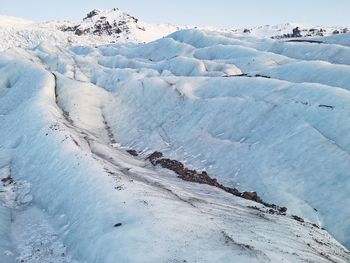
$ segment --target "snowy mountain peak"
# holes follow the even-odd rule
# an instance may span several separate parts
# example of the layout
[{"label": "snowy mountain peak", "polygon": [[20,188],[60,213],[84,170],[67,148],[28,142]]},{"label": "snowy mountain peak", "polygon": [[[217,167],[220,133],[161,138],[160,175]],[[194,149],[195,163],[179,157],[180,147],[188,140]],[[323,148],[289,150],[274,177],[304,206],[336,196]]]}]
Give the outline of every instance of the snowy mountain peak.
[{"label": "snowy mountain peak", "polygon": [[122,11],[117,8],[112,8],[114,9],[108,10],[94,9],[87,14],[85,18],[82,19],[85,21],[93,21],[95,22],[101,19],[104,19],[112,22],[120,20],[130,20],[136,23],[138,22],[138,19]]},{"label": "snowy mountain peak", "polygon": [[95,9],[88,13],[81,23],[74,25],[64,26],[60,29],[63,31],[70,31],[74,32],[78,36],[91,34],[100,36],[105,35],[110,36],[114,36],[117,38],[121,37],[121,35],[128,35],[133,32],[140,30],[145,31],[144,27],[138,24],[138,19],[128,14],[123,12],[116,8],[111,9],[113,10],[103,10]]}]

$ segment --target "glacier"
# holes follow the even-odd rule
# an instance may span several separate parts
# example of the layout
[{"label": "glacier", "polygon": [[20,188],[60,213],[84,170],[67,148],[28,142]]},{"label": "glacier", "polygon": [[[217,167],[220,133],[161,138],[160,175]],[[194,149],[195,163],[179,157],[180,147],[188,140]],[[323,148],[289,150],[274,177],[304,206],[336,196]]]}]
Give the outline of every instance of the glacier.
[{"label": "glacier", "polygon": [[[29,41],[18,47],[6,48],[0,55],[0,195],[0,262],[108,263],[123,262],[349,262],[350,258],[350,200],[347,195],[349,189],[350,143],[348,136],[350,50],[345,41],[349,35],[318,37],[324,43],[294,42],[234,34],[222,31],[187,29],[167,35],[172,27],[163,32],[164,37],[145,43],[124,42],[104,45],[105,39],[72,36],[61,31],[47,39],[47,29],[39,27],[39,37],[45,32],[42,41],[32,40],[38,29],[30,23]],[[263,200],[288,208],[287,213],[282,214],[259,203],[232,195],[212,186],[183,181],[171,171],[151,165],[147,158],[153,151],[161,151],[166,157],[180,161],[189,168],[204,171],[226,186],[235,187],[243,191],[256,191]],[[19,33],[28,30],[26,21],[19,21]],[[129,155],[129,149],[136,151],[138,156]]]}]

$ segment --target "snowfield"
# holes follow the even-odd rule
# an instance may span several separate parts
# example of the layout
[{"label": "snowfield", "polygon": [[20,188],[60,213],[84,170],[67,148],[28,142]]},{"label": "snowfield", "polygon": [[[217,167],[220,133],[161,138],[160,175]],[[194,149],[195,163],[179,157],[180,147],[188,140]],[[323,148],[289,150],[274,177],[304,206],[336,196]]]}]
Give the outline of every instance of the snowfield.
[{"label": "snowfield", "polygon": [[[47,36],[48,30],[21,20],[12,28],[6,24],[13,18],[6,18],[0,26],[7,38],[1,40],[0,69],[0,249],[0,263],[24,262],[33,263],[199,262],[350,262],[350,200],[348,196],[350,183],[350,141],[348,136],[350,111],[350,50],[347,33],[332,37],[316,37],[325,43],[295,42],[263,38],[258,34],[245,35],[221,31],[186,29],[153,41],[136,39],[133,31],[129,32],[131,41],[109,44],[109,38],[58,31]],[[266,202],[288,207],[287,212],[230,194],[217,187],[182,180],[173,172],[160,166],[153,166],[146,157],[158,150],[167,158],[180,161],[188,168],[206,172],[226,187],[235,187],[242,191],[255,191]],[[87,18],[81,30],[94,27],[95,18]],[[113,10],[113,15],[124,16],[117,10]],[[117,19],[107,15],[110,24]]]},{"label": "snowfield", "polygon": [[32,48],[44,41],[58,44],[62,46],[68,46],[76,44],[81,44],[94,46],[103,43],[127,43],[132,42],[136,43],[153,41],[174,32],[178,30],[180,26],[168,24],[152,24],[143,22],[117,9],[111,10],[94,10],[88,14],[83,20],[78,22],[62,21],[35,22],[13,17],[0,15],[0,33],[1,37],[0,46],[0,50],[15,47]]}]

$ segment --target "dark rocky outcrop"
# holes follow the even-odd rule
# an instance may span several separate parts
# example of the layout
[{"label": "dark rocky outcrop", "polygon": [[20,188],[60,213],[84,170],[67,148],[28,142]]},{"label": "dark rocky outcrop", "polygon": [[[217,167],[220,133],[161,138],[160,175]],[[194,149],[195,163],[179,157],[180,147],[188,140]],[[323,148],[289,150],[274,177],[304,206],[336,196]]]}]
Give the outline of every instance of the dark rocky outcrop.
[{"label": "dark rocky outcrop", "polygon": [[269,79],[272,77],[265,75],[259,74],[255,74],[255,77],[267,78]]},{"label": "dark rocky outcrop", "polygon": [[258,196],[256,192],[243,192],[242,195],[243,198],[257,202],[261,203],[262,201],[262,199]]},{"label": "dark rocky outcrop", "polygon": [[136,150],[130,149],[126,151],[131,155],[136,157],[137,155],[138,157],[138,154]]},{"label": "dark rocky outcrop", "polygon": [[100,12],[97,10],[95,9],[93,10],[87,14],[85,18],[82,19],[85,20],[89,18],[93,18],[92,17],[99,14]]},{"label": "dark rocky outcrop", "polygon": [[8,176],[3,178],[2,177],[1,182],[2,182],[4,186],[6,186],[10,184],[14,183],[14,181],[12,177],[10,176]]},{"label": "dark rocky outcrop", "polygon": [[297,27],[293,29],[292,37],[301,37],[301,35],[302,37],[301,32],[299,27]]},{"label": "dark rocky outcrop", "polygon": [[[295,38],[306,37],[325,36],[325,35],[336,34],[347,33],[348,29],[346,28],[341,29],[341,28],[332,31],[322,28],[318,28],[302,29],[299,27],[294,27],[291,33],[273,36],[270,38],[275,39]],[[308,40],[304,38],[303,42],[308,42]],[[323,43],[320,41],[316,42],[314,43]],[[294,40],[297,42],[297,39]]]},{"label": "dark rocky outcrop", "polygon": [[298,216],[294,215],[290,216],[295,220],[299,222],[304,223],[304,219]]},{"label": "dark rocky outcrop", "polygon": [[225,186],[219,183],[217,179],[210,177],[206,171],[199,172],[193,169],[189,169],[184,166],[184,164],[179,161],[166,158],[163,158],[163,154],[159,151],[155,151],[150,155],[147,158],[153,166],[157,166],[157,165],[175,172],[181,180],[197,183],[210,185],[221,189],[228,193],[242,198],[260,203],[274,210],[278,214],[285,214],[288,208],[278,206],[274,204],[270,204],[265,202],[260,198],[256,192],[245,192],[241,193],[238,189]]}]

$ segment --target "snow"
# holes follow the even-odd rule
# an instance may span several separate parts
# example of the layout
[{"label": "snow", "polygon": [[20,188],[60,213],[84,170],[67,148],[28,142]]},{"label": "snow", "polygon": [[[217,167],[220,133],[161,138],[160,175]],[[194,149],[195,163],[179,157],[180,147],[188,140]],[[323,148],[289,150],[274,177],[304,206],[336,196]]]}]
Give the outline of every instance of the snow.
[{"label": "snow", "polygon": [[[0,237],[1,235],[0,242],[0,255],[1,253],[0,262],[3,263],[10,263],[14,262],[11,250],[11,240],[9,231],[11,224],[11,215],[10,210],[7,206],[0,205]],[[0,177],[1,179],[8,176],[8,167],[7,165],[10,159],[11,151],[1,150],[0,153]],[[0,187],[0,200],[2,200],[6,197],[6,193],[2,187]]]},{"label": "snow", "polygon": [[66,255],[66,250],[62,243],[58,240],[58,236],[52,228],[45,217],[47,216],[42,211],[35,207],[30,207],[25,210],[13,214],[13,227],[12,232],[13,242],[17,245],[16,249],[19,255],[15,258],[19,262],[41,263],[43,262],[66,263],[73,263],[70,257]]},{"label": "snow", "polygon": [[341,64],[350,65],[349,56],[350,52],[350,48],[345,46],[337,45],[326,44],[306,43],[296,43],[278,42],[269,49],[268,51],[286,56],[293,58],[307,60],[321,60],[336,64]]},{"label": "snow", "polygon": [[307,37],[314,36],[319,34],[326,35],[332,35],[335,30],[341,31],[346,27],[325,26],[315,25],[317,26],[312,25],[296,23],[288,23],[284,24],[274,25],[269,25],[261,26],[250,28],[250,35],[261,38],[265,38],[276,37],[274,38],[282,37],[287,34],[292,34],[293,30],[298,27],[302,36],[309,36]]},{"label": "snow", "polygon": [[0,200],[4,204],[0,208],[2,213],[0,219],[7,219],[7,222],[0,222],[2,238],[0,244],[1,262],[23,262],[38,263],[42,262],[65,263],[73,262],[67,254],[64,246],[58,238],[58,234],[55,232],[50,224],[46,214],[35,206],[31,205],[32,197],[30,193],[30,184],[25,181],[13,181],[13,178],[9,179],[11,175],[10,166],[6,166],[1,169],[2,186],[0,188]]},{"label": "snow", "polygon": [[329,36],[321,38],[312,38],[315,40],[320,40],[324,43],[333,44],[343,45],[349,47],[350,45],[350,34],[348,33],[346,34],[342,34]]},{"label": "snow", "polygon": [[[208,42],[202,41],[202,48],[190,51],[187,45],[196,41],[189,39],[189,33],[194,32],[193,39],[199,35],[197,31],[183,31],[185,37],[178,37],[181,33],[176,33],[176,39],[187,39],[183,48],[170,55],[160,48],[154,48],[166,42],[172,51],[176,42],[164,39],[142,46],[125,47],[121,46],[101,48],[102,54],[98,56],[99,64],[91,67],[98,67],[99,73],[90,73],[92,81],[112,92],[115,99],[104,113],[121,144],[142,151],[146,149],[163,151],[173,158],[187,162],[198,168],[205,169],[227,183],[258,191],[265,199],[285,205],[294,213],[302,215],[310,220],[322,223],[340,240],[347,242],[347,235],[348,202],[346,194],[349,144],[345,136],[347,128],[345,123],[341,128],[337,124],[346,118],[348,110],[347,77],[347,66],[333,64],[320,61],[297,61],[288,57],[260,51],[249,47],[235,45],[213,43],[209,33]],[[234,61],[242,71],[250,74],[261,73],[277,79],[287,80],[290,82],[261,78],[247,78],[243,77],[223,78],[218,75],[214,78],[191,78],[193,71],[178,63],[171,67],[172,55],[176,56],[189,66],[194,62],[198,65],[204,61],[231,65]],[[159,72],[140,77],[119,78],[120,74],[141,68],[154,68]],[[164,68],[157,68],[153,64],[158,64],[162,57],[167,63],[162,63]],[[325,192],[332,192],[331,196],[325,199],[321,198]],[[210,72],[196,71],[203,76],[211,76]],[[341,184],[326,184],[332,180],[342,182]],[[131,62],[126,64],[115,63],[124,60]],[[343,56],[333,56],[332,60],[338,60]],[[341,46],[335,46],[334,50],[343,50]],[[168,70],[166,75],[160,75],[164,69]],[[312,82],[321,84],[303,84],[303,82]],[[308,75],[299,73],[309,71]],[[115,81],[109,81],[111,75]],[[336,166],[337,173],[333,174]],[[221,72],[221,76],[227,75]]]},{"label": "snow", "polygon": [[[122,42],[148,42],[155,40],[178,30],[178,26],[167,24],[151,24],[142,22],[130,15],[118,9],[104,10],[95,9],[84,18],[83,21],[76,25],[71,25],[77,27],[80,31],[85,32],[89,31],[89,34],[97,34],[101,35],[108,34],[114,36],[115,41]],[[102,28],[107,24],[106,32],[101,31],[101,26]]]},{"label": "snow", "polygon": [[[84,18],[81,22],[77,23],[66,21],[59,21],[37,22],[28,21],[20,18],[7,16],[0,16],[0,32],[2,39],[0,46],[0,50],[5,50],[12,47],[33,48],[43,42],[47,42],[53,44],[57,44],[61,46],[82,45],[89,45],[93,46],[111,43],[148,42],[155,40],[174,32],[178,30],[180,26],[168,24],[152,24],[139,21],[135,18],[117,9],[110,10],[95,10],[97,14],[89,18]],[[109,22],[113,27],[122,29],[120,33],[106,34],[105,32],[100,35],[93,33],[98,29],[98,25]],[[88,33],[79,36],[70,31],[63,32],[62,30],[68,27],[77,28],[82,31],[89,30]]]},{"label": "snow", "polygon": [[[347,65],[336,65],[328,62],[320,61],[299,61],[283,65],[275,67],[271,69],[265,69],[256,73],[268,76],[278,79],[285,80],[292,82],[302,83],[304,82],[317,83],[349,90],[350,88],[350,67]],[[306,74],[300,74],[300,71],[308,73]]]},{"label": "snow", "polygon": [[[148,43],[123,43],[99,46],[106,38],[76,36],[62,32],[45,35],[54,24],[24,25],[24,29],[4,27],[10,43],[1,43],[2,47],[16,41],[23,48],[11,48],[0,54],[0,179],[11,176],[13,183],[0,182],[0,262],[52,262],[56,263],[101,262],[195,262],[313,262],[350,262],[350,253],[344,246],[349,247],[349,191],[350,145],[347,134],[349,127],[348,47],[339,39],[327,44],[295,43],[230,34],[222,31],[184,30]],[[166,157],[182,161],[188,168],[206,171],[224,185],[238,188],[243,191],[256,191],[265,201],[288,207],[287,215],[278,215],[261,204],[231,195],[215,187],[183,181],[172,172],[150,164],[145,158],[155,150],[163,152]],[[118,10],[105,18],[112,21],[124,14]],[[128,148],[139,151],[138,157],[127,154]],[[304,217],[305,223],[293,219],[293,215]]]},{"label": "snow", "polygon": [[[327,89],[311,85],[289,86],[285,83],[257,80],[236,79],[218,80],[214,79],[190,80],[192,87],[201,87],[189,96],[182,81],[177,82],[176,78],[170,78],[161,83],[153,79],[131,82],[119,88],[115,95],[119,101],[117,106],[110,106],[118,109],[110,118],[114,120],[111,125],[124,143],[140,150],[148,147],[165,151],[173,158],[187,161],[198,167],[206,169],[212,174],[238,182],[245,189],[258,189],[265,199],[269,199],[285,205],[295,213],[303,215],[314,221],[317,217],[313,208],[318,209],[327,228],[336,231],[338,237],[346,240],[347,209],[346,184],[329,186],[326,182],[332,180],[334,167],[338,168],[339,173],[336,181],[346,182],[348,158],[344,151],[348,150],[347,142],[342,135],[346,131],[336,125],[343,117],[335,117],[332,111],[317,106],[323,104],[332,104],[337,110],[344,107],[344,112],[339,114],[345,117],[347,110],[346,94],[340,90],[331,97],[324,98]],[[334,224],[334,213],[341,217],[343,224]],[[331,196],[324,200],[321,193],[332,191]],[[167,82],[176,83],[170,91]],[[182,95],[178,97],[176,90]],[[309,163],[315,164],[318,170],[313,166]],[[324,215],[323,208],[327,211]],[[229,127],[235,127],[234,131]],[[235,173],[239,174],[232,178]]]}]

